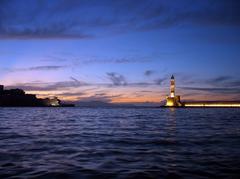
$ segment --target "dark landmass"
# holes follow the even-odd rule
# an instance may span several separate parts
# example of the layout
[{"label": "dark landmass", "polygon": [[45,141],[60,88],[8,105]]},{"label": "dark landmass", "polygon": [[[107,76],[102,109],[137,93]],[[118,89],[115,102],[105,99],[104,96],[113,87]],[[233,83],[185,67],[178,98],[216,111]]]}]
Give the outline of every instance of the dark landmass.
[{"label": "dark landmass", "polygon": [[0,107],[72,107],[75,105],[71,104],[65,104],[60,101],[57,97],[51,98],[37,98],[35,94],[26,94],[24,90],[20,89],[13,89],[5,90],[3,85],[0,85]]}]

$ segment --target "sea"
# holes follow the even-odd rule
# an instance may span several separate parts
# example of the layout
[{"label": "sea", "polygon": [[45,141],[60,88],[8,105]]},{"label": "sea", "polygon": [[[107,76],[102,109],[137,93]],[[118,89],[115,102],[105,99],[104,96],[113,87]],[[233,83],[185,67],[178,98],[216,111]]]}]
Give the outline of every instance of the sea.
[{"label": "sea", "polygon": [[167,108],[133,107],[96,107],[92,108],[82,107],[73,108],[0,108],[0,178],[54,178],[59,179],[74,178],[78,179],[99,178],[118,178],[122,179],[129,178],[187,178],[191,179],[206,178],[240,178],[240,108]]}]

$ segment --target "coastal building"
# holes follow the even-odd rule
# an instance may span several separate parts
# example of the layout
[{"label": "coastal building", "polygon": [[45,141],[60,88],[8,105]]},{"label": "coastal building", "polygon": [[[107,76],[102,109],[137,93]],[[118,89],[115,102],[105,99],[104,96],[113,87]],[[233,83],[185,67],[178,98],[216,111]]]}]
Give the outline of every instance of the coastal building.
[{"label": "coastal building", "polygon": [[173,75],[172,75],[170,83],[170,96],[166,96],[166,102],[165,107],[240,107],[240,102],[236,101],[199,101],[187,102],[183,102],[180,100],[180,96],[176,95],[176,91],[175,90],[176,88],[175,84],[175,79]]},{"label": "coastal building", "polygon": [[47,106],[61,106],[61,101],[56,97],[52,97],[54,98],[48,98],[42,99],[43,103]]}]

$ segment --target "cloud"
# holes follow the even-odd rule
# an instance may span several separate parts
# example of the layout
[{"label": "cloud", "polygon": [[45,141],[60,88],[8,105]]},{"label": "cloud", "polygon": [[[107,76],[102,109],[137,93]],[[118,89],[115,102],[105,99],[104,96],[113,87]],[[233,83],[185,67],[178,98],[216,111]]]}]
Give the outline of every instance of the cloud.
[{"label": "cloud", "polygon": [[147,90],[143,90],[138,92],[145,93],[153,93],[154,91]]},{"label": "cloud", "polygon": [[66,97],[74,96],[78,96],[78,97],[86,95],[86,93],[84,92],[67,92],[63,93],[60,93],[57,95],[62,96],[68,96]]},{"label": "cloud", "polygon": [[0,39],[90,39],[99,36],[113,34],[125,33],[131,31],[146,31],[156,29],[166,28],[181,25],[186,25],[219,26],[225,25],[230,26],[240,26],[240,2],[236,0],[219,0],[199,1],[184,0],[179,3],[172,1],[139,0],[138,3],[130,0],[114,1],[103,0],[100,2],[96,0],[90,1],[83,1],[69,0],[53,1],[43,0],[39,1],[23,0],[22,1],[16,0],[1,0],[0,9]]},{"label": "cloud", "polygon": [[135,82],[133,83],[128,83],[128,86],[138,87],[142,87],[146,86],[146,87],[151,85],[155,85],[155,84],[147,82]]},{"label": "cloud", "polygon": [[90,39],[95,37],[93,35],[85,34],[77,33],[79,34],[72,34],[67,32],[67,30],[59,30],[54,27],[50,27],[47,29],[35,28],[27,28],[19,30],[20,29],[14,28],[3,28],[3,26],[0,30],[0,39],[15,39],[22,40],[41,39]]},{"label": "cloud", "polygon": [[144,73],[145,76],[150,76],[155,73],[154,72],[153,70],[146,70]]},{"label": "cloud", "polygon": [[53,71],[63,69],[67,67],[68,66],[59,66],[53,65],[55,66],[37,66],[25,68],[18,68],[8,69],[4,69],[10,72],[14,72],[27,71]]},{"label": "cloud", "polygon": [[82,82],[77,79],[73,77],[70,77],[70,79],[74,82],[79,85],[82,85],[84,83]]},{"label": "cloud", "polygon": [[230,76],[219,76],[215,78],[209,80],[209,82],[217,83],[230,80],[233,78]]},{"label": "cloud", "polygon": [[107,73],[108,79],[110,79],[110,80],[114,86],[126,86],[127,84],[127,82],[124,76],[113,72],[109,73]]},{"label": "cloud", "polygon": [[33,82],[34,83],[20,83],[13,85],[9,86],[5,86],[10,89],[18,88],[23,89],[27,91],[55,91],[69,88],[73,88],[85,86],[90,86],[86,83],[81,81],[76,80],[78,81],[72,79],[71,81],[64,81],[56,82],[40,83],[42,82],[37,83]]},{"label": "cloud", "polygon": [[218,76],[218,77],[207,80],[206,83],[214,86],[220,86],[235,87],[240,87],[240,79],[235,77],[229,76]]},{"label": "cloud", "polygon": [[128,87],[140,87],[157,86],[159,85],[155,83],[143,82],[139,82],[127,83],[127,81],[124,76],[113,72],[111,73],[107,73],[107,78],[112,82],[110,83],[89,83],[82,81],[79,80],[73,77],[70,77],[71,80],[67,81],[49,82],[41,82],[37,81],[28,83],[17,83],[13,85],[6,86],[6,88],[11,89],[19,88],[28,91],[53,91],[71,89],[75,89],[81,87],[91,87],[93,88],[86,90],[89,91],[94,91],[98,89],[100,88],[98,87],[105,87],[109,88],[117,86]]},{"label": "cloud", "polygon": [[86,97],[79,98],[79,101],[84,102],[100,101],[103,102],[111,102],[111,98],[107,96],[103,96],[93,95],[94,96]]},{"label": "cloud", "polygon": [[120,64],[135,63],[144,63],[151,62],[151,60],[147,59],[144,57],[140,57],[138,58],[117,58],[113,59],[115,58],[105,59],[92,59],[80,61],[81,63],[86,64],[96,64],[94,63],[99,64],[97,63],[103,64],[107,64],[111,63]]},{"label": "cloud", "polygon": [[37,70],[35,71],[41,70],[39,71],[44,70],[57,70],[67,67],[65,66],[38,66],[34,67],[31,67],[26,70],[33,71],[34,71]]},{"label": "cloud", "polygon": [[[215,94],[220,94],[224,95],[231,94],[239,94],[240,92],[240,79],[237,77],[230,76],[224,75],[217,76],[213,78],[205,79],[194,79],[193,77],[186,75],[180,75],[180,81],[183,81],[182,86],[178,87],[181,89],[189,91],[198,91],[204,94],[210,92],[208,93]],[[200,85],[201,85],[201,87],[197,86]]]},{"label": "cloud", "polygon": [[117,98],[122,96],[121,94],[115,95],[110,95],[106,93],[96,93],[96,94],[86,97],[79,97],[78,102],[98,102],[111,103],[114,98]]},{"label": "cloud", "polygon": [[[55,15],[53,10],[58,4],[57,2],[51,3],[46,0],[34,2],[30,0],[19,1],[15,0],[7,1],[2,2],[0,8],[0,17],[1,15],[0,24],[0,39],[86,39],[93,38],[93,35],[81,32],[81,30],[75,31],[71,28],[77,25],[69,18],[64,18],[64,12],[58,11]],[[61,21],[59,16],[62,16]]]},{"label": "cloud", "polygon": [[226,87],[219,88],[203,87],[178,87],[185,90],[197,91],[208,92],[214,93],[227,94],[239,94],[240,92],[240,88],[236,88]]},{"label": "cloud", "polygon": [[155,79],[154,82],[156,85],[162,85],[163,83],[167,78],[157,78],[159,79]]},{"label": "cloud", "polygon": [[60,57],[56,56],[48,56],[44,59],[41,61],[56,62],[71,62],[75,64],[87,65],[92,64],[121,64],[138,63],[147,63],[152,62],[153,56],[145,56],[119,57],[79,57],[72,54],[67,54],[67,57],[65,54]]},{"label": "cloud", "polygon": [[[184,0],[186,1],[181,1],[181,5],[174,2],[165,3],[161,3],[162,7],[162,11],[151,16],[151,20],[147,17],[148,18],[142,26],[140,26],[139,30],[147,30],[165,28],[174,26],[185,25],[191,25],[214,26],[220,26],[224,25],[233,26],[240,26],[240,14],[239,10],[240,5],[239,1],[233,0],[228,1],[222,0],[216,1],[212,0],[206,1],[194,1]],[[147,15],[148,11],[142,13]],[[152,6],[151,10],[155,8]]]}]

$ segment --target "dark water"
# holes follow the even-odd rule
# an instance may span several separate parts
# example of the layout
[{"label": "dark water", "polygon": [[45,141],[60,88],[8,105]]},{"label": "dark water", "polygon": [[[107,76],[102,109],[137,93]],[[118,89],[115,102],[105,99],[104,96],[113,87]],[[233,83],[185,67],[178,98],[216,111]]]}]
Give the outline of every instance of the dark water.
[{"label": "dark water", "polygon": [[133,108],[128,109],[124,108],[0,108],[0,178],[240,178],[240,109],[167,109]]}]

